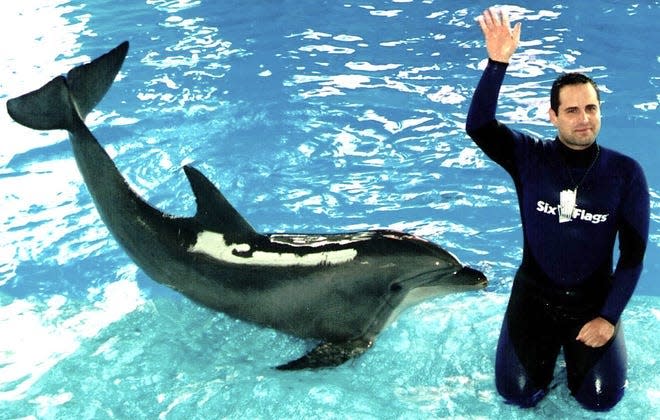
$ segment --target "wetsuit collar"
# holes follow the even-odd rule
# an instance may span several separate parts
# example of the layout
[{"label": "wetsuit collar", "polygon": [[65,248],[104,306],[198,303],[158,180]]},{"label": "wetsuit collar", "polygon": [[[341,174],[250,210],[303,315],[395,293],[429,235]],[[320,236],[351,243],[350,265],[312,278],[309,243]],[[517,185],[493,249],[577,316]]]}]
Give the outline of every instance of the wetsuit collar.
[{"label": "wetsuit collar", "polygon": [[589,147],[583,150],[575,150],[566,146],[556,137],[554,141],[556,148],[569,167],[589,167],[593,162],[598,151],[598,147],[596,142],[592,143]]}]

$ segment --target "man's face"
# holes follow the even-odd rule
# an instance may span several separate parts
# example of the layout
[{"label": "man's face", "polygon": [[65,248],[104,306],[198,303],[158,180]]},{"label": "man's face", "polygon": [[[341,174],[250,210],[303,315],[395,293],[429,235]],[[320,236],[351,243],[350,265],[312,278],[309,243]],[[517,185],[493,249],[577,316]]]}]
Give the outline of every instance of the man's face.
[{"label": "man's face", "polygon": [[557,114],[551,108],[549,112],[551,122],[557,128],[560,141],[569,148],[577,150],[582,150],[588,148],[595,140],[600,130],[601,122],[600,106],[598,100],[596,92],[592,85],[588,83],[582,84],[566,85],[559,90],[559,106]]}]

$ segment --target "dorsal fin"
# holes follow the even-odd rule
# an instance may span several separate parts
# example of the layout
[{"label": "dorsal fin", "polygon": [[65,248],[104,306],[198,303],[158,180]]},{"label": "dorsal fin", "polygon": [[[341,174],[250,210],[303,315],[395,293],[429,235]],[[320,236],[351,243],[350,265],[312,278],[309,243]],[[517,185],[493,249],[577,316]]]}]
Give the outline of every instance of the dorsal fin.
[{"label": "dorsal fin", "polygon": [[228,242],[235,243],[252,239],[259,234],[252,227],[236,210],[226,199],[222,194],[201,172],[194,168],[186,165],[184,168],[185,173],[188,178],[195,196],[197,205],[197,211],[195,218],[204,228],[213,231],[223,234]]}]

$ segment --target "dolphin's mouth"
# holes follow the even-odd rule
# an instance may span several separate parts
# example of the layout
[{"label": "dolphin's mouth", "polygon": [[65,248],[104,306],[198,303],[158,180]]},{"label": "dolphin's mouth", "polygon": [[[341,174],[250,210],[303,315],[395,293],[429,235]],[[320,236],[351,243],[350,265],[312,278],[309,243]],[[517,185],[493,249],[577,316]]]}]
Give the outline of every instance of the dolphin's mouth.
[{"label": "dolphin's mouth", "polygon": [[454,277],[456,280],[457,284],[462,284],[467,285],[472,284],[476,286],[481,286],[485,287],[487,285],[488,281],[485,275],[481,272],[468,266],[465,266],[455,273]]},{"label": "dolphin's mouth", "polygon": [[391,290],[401,290],[404,282],[407,290],[419,289],[447,288],[456,291],[460,291],[475,290],[485,288],[488,282],[486,277],[482,272],[467,266],[454,268],[456,271],[450,270],[443,272],[439,272],[435,270],[428,271],[407,279],[403,282],[399,282],[393,283],[390,287]]},{"label": "dolphin's mouth", "polygon": [[442,275],[417,286],[423,288],[447,287],[457,291],[477,290],[486,287],[488,282],[486,276],[481,272],[470,267],[464,266],[453,272]]}]

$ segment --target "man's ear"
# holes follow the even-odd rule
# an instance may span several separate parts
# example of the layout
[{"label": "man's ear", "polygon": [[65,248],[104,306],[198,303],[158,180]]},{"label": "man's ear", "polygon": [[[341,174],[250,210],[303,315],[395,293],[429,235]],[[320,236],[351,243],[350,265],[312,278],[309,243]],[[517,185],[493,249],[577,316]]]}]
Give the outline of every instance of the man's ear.
[{"label": "man's ear", "polygon": [[550,121],[554,126],[557,126],[557,115],[553,109],[551,108],[549,108],[548,113]]}]

